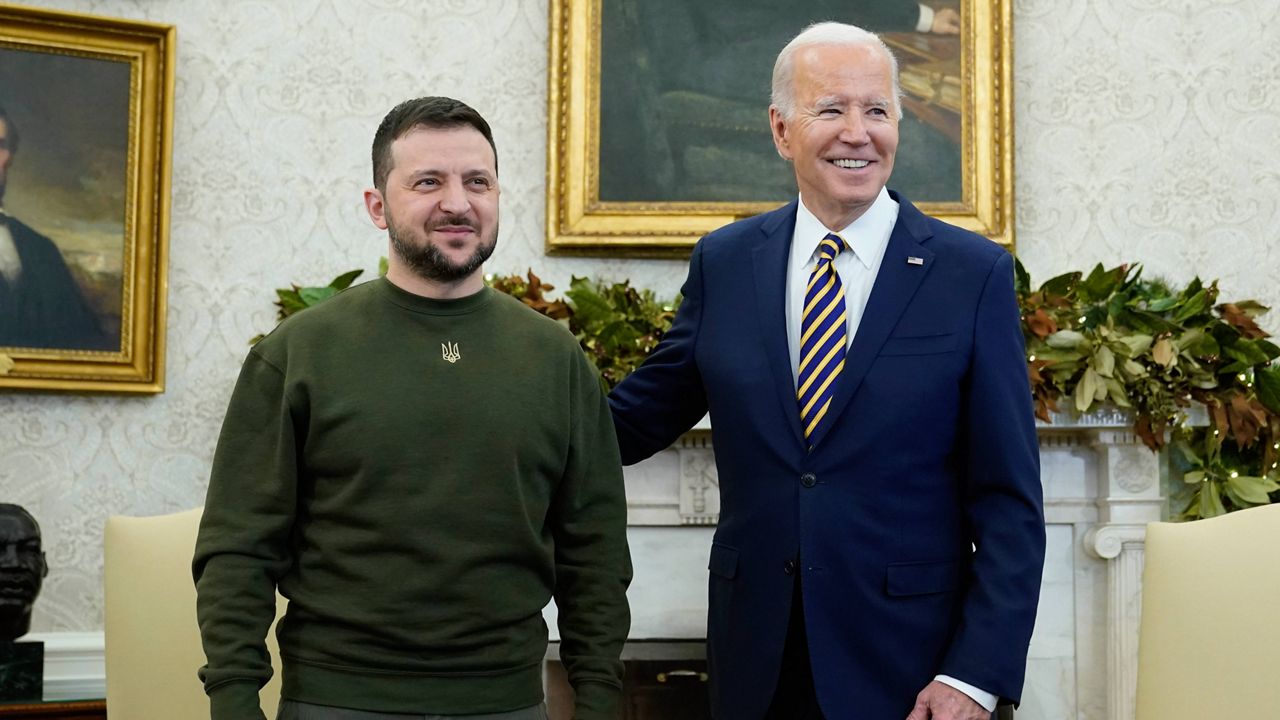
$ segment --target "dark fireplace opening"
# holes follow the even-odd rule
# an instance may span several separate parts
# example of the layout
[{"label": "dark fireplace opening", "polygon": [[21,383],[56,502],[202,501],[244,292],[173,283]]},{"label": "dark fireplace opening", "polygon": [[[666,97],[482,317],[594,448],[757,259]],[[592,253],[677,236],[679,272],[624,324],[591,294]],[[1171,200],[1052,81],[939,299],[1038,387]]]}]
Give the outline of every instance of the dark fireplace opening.
[{"label": "dark fireplace opening", "polygon": [[[702,642],[654,641],[650,642],[628,642],[623,653],[625,668],[623,698],[617,720],[710,720],[705,649]],[[572,720],[573,694],[564,669],[558,658],[558,647],[554,646],[545,665],[546,700],[550,720]]]}]

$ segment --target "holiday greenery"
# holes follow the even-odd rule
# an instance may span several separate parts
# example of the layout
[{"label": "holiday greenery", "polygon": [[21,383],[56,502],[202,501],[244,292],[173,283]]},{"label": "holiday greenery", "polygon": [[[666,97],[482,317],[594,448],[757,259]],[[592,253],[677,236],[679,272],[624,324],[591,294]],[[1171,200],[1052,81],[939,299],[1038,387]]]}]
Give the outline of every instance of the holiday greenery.
[{"label": "holiday greenery", "polygon": [[[1181,290],[1143,276],[1138,265],[1063,274],[1033,289],[1028,273],[1018,264],[1016,285],[1028,355],[1028,370],[1036,416],[1049,423],[1053,412],[1087,413],[1105,405],[1129,409],[1135,417],[1134,431],[1153,452],[1170,443],[1183,485],[1173,496],[1183,518],[1208,517],[1280,499],[1280,364],[1273,363],[1280,351],[1255,320],[1268,309],[1253,301],[1218,303],[1217,282],[1206,285],[1197,278]],[[671,325],[678,301],[665,302],[625,281],[617,283],[574,277],[561,300],[546,295],[553,289],[530,270],[526,276],[488,276],[489,285],[566,324],[599,370],[605,386],[611,388],[642,363]],[[279,320],[315,304],[350,286],[362,271],[341,274],[326,286],[276,290]],[[1210,422],[1204,427],[1191,427],[1186,414],[1195,402],[1204,406]]]},{"label": "holiday greenery", "polygon": [[[1059,275],[1032,291],[1029,275],[1018,265],[1017,288],[1027,346],[1029,372],[1037,416],[1044,420],[1062,401],[1081,414],[1108,403],[1135,411],[1135,431],[1153,451],[1164,446],[1167,435],[1172,439],[1185,487],[1175,494],[1186,518],[1207,517],[1280,499],[1277,466],[1280,455],[1280,366],[1271,364],[1280,352],[1254,320],[1268,309],[1255,302],[1218,303],[1217,281],[1205,286],[1198,277],[1179,291],[1160,281],[1143,279],[1140,266],[1096,267],[1086,276],[1078,272]],[[1185,410],[1194,402],[1202,403],[1210,417],[1208,427],[1188,427]]]}]

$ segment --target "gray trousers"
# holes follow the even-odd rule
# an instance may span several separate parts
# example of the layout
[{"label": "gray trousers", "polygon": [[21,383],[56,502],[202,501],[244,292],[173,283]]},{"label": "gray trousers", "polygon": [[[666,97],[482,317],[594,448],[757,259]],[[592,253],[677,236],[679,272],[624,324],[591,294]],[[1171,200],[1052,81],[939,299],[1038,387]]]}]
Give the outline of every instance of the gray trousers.
[{"label": "gray trousers", "polygon": [[548,720],[545,704],[540,703],[526,708],[507,712],[457,715],[383,713],[349,709],[305,703],[281,699],[276,720]]}]

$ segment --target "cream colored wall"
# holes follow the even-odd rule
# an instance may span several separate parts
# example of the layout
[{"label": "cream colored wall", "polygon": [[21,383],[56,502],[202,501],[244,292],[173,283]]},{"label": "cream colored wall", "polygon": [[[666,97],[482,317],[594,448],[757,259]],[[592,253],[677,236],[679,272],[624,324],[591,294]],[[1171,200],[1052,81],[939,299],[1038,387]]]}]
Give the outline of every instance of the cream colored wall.
[{"label": "cream colored wall", "polygon": [[[367,221],[359,199],[369,171],[368,147],[375,124],[392,104],[411,96],[443,93],[469,101],[493,123],[502,160],[503,232],[490,271],[521,272],[530,266],[562,288],[572,274],[624,278],[671,296],[684,278],[682,262],[545,258],[543,254],[547,0],[315,0],[308,2],[252,0],[60,0],[27,4],[175,24],[179,27],[170,272],[167,391],[151,398],[0,394],[0,499],[25,504],[42,521],[52,570],[37,608],[34,631],[93,630],[101,627],[101,536],[106,515],[164,513],[201,504],[218,426],[249,336],[273,326],[272,288],[294,281],[318,283],[349,267],[373,271],[385,240]],[[1150,272],[1183,282],[1195,273],[1222,279],[1226,298],[1254,297],[1280,305],[1280,242],[1280,8],[1255,0],[1019,0],[1015,1],[1016,184],[1019,253],[1037,279],[1100,262],[1143,261]],[[1280,319],[1267,318],[1263,325],[1280,330]]]}]

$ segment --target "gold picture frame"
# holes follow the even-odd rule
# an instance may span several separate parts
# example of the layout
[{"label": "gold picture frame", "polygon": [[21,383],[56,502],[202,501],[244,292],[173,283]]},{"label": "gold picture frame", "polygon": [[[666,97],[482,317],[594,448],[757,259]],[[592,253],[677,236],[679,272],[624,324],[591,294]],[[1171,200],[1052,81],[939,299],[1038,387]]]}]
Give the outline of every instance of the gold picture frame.
[{"label": "gold picture frame", "polygon": [[[794,189],[747,185],[761,178],[789,184],[792,174],[772,150],[767,119],[769,77],[776,52],[808,22],[830,19],[815,0],[807,18],[804,3],[715,0],[550,0],[546,249],[548,254],[659,257],[687,255],[699,237],[730,222],[778,207],[794,197]],[[900,60],[906,112],[891,188],[908,181],[928,190],[921,197],[905,192],[925,213],[1014,247],[1012,155],[1011,0],[926,0],[927,5],[959,12],[960,34],[935,36],[900,27],[881,33]],[[861,11],[878,12],[898,0],[866,0]],[[778,13],[786,21],[768,22],[768,12]],[[735,99],[731,84],[745,87]],[[916,148],[917,160],[903,157]]]},{"label": "gold picture frame", "polygon": [[4,243],[21,259],[8,285],[0,275],[0,301],[10,303],[0,314],[0,389],[157,393],[163,392],[175,48],[174,26],[0,4],[0,106],[4,106],[11,162],[0,168],[0,199],[12,243]]}]

